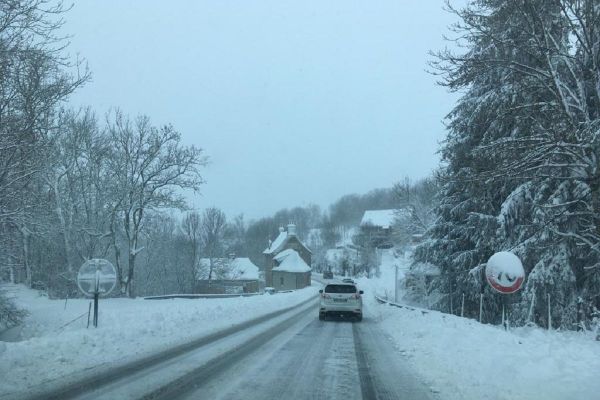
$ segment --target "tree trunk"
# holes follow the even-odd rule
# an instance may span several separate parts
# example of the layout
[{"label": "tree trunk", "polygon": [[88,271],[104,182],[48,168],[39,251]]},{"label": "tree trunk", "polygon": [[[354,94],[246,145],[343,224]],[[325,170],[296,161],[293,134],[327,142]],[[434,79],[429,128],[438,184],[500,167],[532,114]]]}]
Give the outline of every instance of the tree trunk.
[{"label": "tree trunk", "polygon": [[130,251],[128,259],[128,272],[126,286],[126,295],[131,298],[135,298],[135,293],[133,284],[134,276],[134,270],[136,255],[130,248]]},{"label": "tree trunk", "polygon": [[196,279],[196,275],[197,257],[197,249],[198,245],[195,239],[193,240],[192,241],[192,247],[193,245],[192,252],[192,264],[191,269],[193,282],[192,280],[192,288],[194,284]]},{"label": "tree trunk", "polygon": [[117,281],[119,286],[119,290],[122,295],[125,294],[126,285],[123,279],[123,272],[122,267],[120,261],[120,249],[116,242],[115,221],[117,215],[113,214],[110,225],[110,230],[111,246],[113,247],[115,258],[115,265],[117,272]]},{"label": "tree trunk", "polygon": [[32,287],[32,273],[31,266],[29,262],[29,248],[30,232],[24,227],[20,228],[22,234],[23,256],[23,264],[25,269],[26,277],[26,283],[28,287]]},{"label": "tree trunk", "polygon": [[70,239],[68,229],[64,215],[62,204],[60,199],[60,195],[58,189],[58,178],[52,186],[54,194],[55,200],[55,210],[59,220],[61,227],[61,234],[62,236],[65,255],[65,260],[67,269],[70,278],[73,273],[73,266],[71,260],[71,255],[72,253],[70,245]]}]

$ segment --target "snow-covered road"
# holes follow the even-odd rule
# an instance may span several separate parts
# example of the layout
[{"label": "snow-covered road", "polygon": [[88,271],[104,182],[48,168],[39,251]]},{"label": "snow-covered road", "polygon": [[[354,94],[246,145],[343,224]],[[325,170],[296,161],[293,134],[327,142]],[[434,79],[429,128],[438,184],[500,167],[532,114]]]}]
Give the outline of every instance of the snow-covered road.
[{"label": "snow-covered road", "polygon": [[[393,352],[392,344],[383,336],[372,319],[366,318],[360,323],[345,321],[319,321],[314,303],[293,314],[290,313],[214,344],[207,348],[173,361],[167,366],[153,368],[154,372],[128,378],[129,383],[119,387],[105,388],[81,399],[103,398],[122,399],[238,399],[255,400],[276,399],[415,399],[431,399],[429,392]],[[156,384],[159,380],[166,384]]]},{"label": "snow-covered road", "polygon": [[367,315],[361,323],[341,320],[319,321],[316,299],[300,306],[242,329],[225,333],[189,350],[125,370],[115,376],[98,381],[72,382],[66,390],[46,394],[40,393],[35,398],[90,399],[281,399],[431,399],[431,393],[409,370],[402,359],[396,356],[393,344],[381,332],[375,320]]},{"label": "snow-covered road", "polygon": [[[199,376],[195,388],[181,388],[179,398],[189,400],[202,398],[219,399],[342,399],[346,400],[361,399],[430,399],[428,391],[397,357],[393,357],[393,349],[388,340],[382,337],[373,320],[366,318],[360,323],[345,321],[319,321],[316,317],[318,310],[314,309],[290,328],[242,360],[224,365],[222,371],[206,380]],[[157,398],[164,399],[177,397],[166,396]]]}]

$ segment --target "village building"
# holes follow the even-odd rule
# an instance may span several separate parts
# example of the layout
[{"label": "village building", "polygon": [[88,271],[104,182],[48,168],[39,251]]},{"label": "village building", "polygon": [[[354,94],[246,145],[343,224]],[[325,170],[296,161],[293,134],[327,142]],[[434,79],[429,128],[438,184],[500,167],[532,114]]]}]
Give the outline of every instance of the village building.
[{"label": "village building", "polygon": [[300,256],[294,249],[286,249],[277,254],[274,258],[275,262],[279,264],[272,269],[272,286],[277,290],[294,290],[310,286],[311,278],[311,268]]},{"label": "village building", "polygon": [[369,247],[378,248],[389,248],[393,247],[392,232],[392,227],[396,218],[397,209],[389,209],[385,210],[366,210],[360,222],[360,232]]},{"label": "village building", "polygon": [[360,233],[368,245],[374,248],[385,249],[393,247],[394,224],[399,223],[409,223],[410,217],[410,211],[405,209],[386,209],[384,210],[369,210],[365,211],[360,223]]},{"label": "village building", "polygon": [[[204,294],[221,294],[254,293],[258,292],[260,288],[259,281],[259,268],[248,258],[244,258],[231,256],[228,258],[202,258],[199,262],[199,267],[197,275],[200,279],[196,281],[195,293]],[[211,266],[212,261],[213,274],[209,280],[207,276],[207,272]]]},{"label": "village building", "polygon": [[279,228],[279,234],[273,242],[270,242],[268,248],[264,250],[265,261],[264,268],[266,286],[273,287],[279,290],[285,287],[285,289],[299,289],[310,285],[312,252],[298,237],[296,233],[296,226],[293,224],[289,224],[286,232],[283,227]]}]

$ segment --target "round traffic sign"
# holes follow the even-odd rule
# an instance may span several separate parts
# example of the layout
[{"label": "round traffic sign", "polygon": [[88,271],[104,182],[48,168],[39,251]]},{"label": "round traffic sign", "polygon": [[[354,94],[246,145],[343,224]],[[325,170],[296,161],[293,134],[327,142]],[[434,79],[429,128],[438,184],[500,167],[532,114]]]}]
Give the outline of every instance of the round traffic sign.
[{"label": "round traffic sign", "polygon": [[487,281],[493,289],[501,293],[506,294],[514,293],[520,289],[523,283],[525,276],[524,269],[520,260],[517,256],[510,252],[503,251],[493,254],[486,264],[485,273]]},{"label": "round traffic sign", "polygon": [[102,259],[91,259],[84,263],[79,270],[77,277],[77,283],[80,290],[86,295],[91,297],[97,294],[101,296],[106,296],[113,290],[116,285],[116,269],[108,260]]}]

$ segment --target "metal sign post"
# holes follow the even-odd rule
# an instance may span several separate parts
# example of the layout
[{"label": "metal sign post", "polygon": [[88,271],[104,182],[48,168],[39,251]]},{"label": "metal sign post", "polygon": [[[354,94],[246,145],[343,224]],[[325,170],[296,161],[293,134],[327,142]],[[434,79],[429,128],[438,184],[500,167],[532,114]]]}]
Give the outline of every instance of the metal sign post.
[{"label": "metal sign post", "polygon": [[97,269],[95,274],[94,293],[94,312],[93,323],[94,327],[97,327],[98,323],[98,303],[100,286],[99,284],[100,278],[99,273],[101,272]]},{"label": "metal sign post", "polygon": [[77,280],[78,286],[83,294],[94,299],[94,308],[93,323],[94,327],[98,327],[98,309],[99,297],[108,295],[113,290],[116,285],[116,269],[108,260],[102,259],[92,259],[85,262],[81,267],[78,273]]},{"label": "metal sign post", "polygon": [[394,294],[394,302],[397,303],[398,303],[398,265],[396,264],[394,265],[395,271],[395,275]]}]

